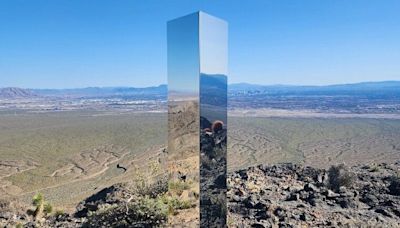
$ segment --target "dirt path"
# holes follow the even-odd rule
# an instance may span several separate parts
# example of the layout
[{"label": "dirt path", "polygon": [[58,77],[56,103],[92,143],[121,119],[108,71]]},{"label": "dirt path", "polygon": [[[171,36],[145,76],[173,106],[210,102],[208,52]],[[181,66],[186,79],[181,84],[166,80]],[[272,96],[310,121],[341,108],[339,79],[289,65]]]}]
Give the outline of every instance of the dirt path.
[{"label": "dirt path", "polygon": [[78,179],[72,180],[55,185],[50,186],[23,193],[17,196],[17,197],[26,196],[26,195],[42,191],[60,187],[78,182],[88,180],[96,177],[106,172],[110,167],[110,165],[119,161],[129,154],[131,152],[127,152],[123,154],[118,159],[104,163],[104,165],[105,167],[101,170],[92,174],[88,175]]},{"label": "dirt path", "polygon": [[[13,176],[13,175],[22,173],[37,168],[38,164],[34,163],[31,167],[24,169],[20,170],[18,167],[16,172],[10,172],[10,173],[3,176],[0,176],[0,194],[1,192],[5,193],[7,192],[7,188],[13,187],[14,186],[12,182],[10,181],[5,180],[5,178],[7,178]],[[18,188],[17,186],[14,187]],[[11,167],[13,167],[12,165]]]}]

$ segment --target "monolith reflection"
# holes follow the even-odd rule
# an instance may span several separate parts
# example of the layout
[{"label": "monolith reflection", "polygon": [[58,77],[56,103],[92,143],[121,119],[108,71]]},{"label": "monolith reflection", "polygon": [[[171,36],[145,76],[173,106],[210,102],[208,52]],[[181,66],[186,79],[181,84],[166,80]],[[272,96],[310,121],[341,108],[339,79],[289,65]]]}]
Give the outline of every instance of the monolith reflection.
[{"label": "monolith reflection", "polygon": [[224,227],[226,223],[226,154],[227,132],[227,23],[222,20],[202,12],[198,12],[168,22],[168,68],[169,104],[168,117],[169,131],[168,141],[170,185],[169,191],[170,197],[177,197],[181,201],[193,203],[193,208],[185,210],[184,215],[180,216],[179,211],[170,216],[169,222],[172,226],[184,223],[188,226],[215,227]]}]

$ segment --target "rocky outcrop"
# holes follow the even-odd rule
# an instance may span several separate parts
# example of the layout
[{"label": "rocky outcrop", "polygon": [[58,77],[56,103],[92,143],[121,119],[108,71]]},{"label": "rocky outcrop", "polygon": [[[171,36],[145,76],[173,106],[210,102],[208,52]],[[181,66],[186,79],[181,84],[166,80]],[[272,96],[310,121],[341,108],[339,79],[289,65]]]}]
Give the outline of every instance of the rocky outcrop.
[{"label": "rocky outcrop", "polygon": [[2,227],[8,225],[16,225],[19,221],[23,222],[24,221],[29,221],[29,216],[26,212],[26,205],[23,205],[16,202],[13,202],[5,200],[0,200],[0,227]]},{"label": "rocky outcrop", "polygon": [[228,206],[230,215],[228,225],[234,227],[400,227],[400,197],[395,190],[398,182],[397,174],[400,168],[400,163],[390,165],[384,164],[369,166],[357,166],[341,172],[349,172],[341,176],[353,178],[351,182],[341,186],[332,186],[334,177],[329,175],[331,171],[291,164],[267,165],[261,165],[232,173],[228,176]]},{"label": "rocky outcrop", "polygon": [[[261,165],[233,172],[228,174],[228,199],[228,227],[400,227],[400,208],[399,179],[400,162],[392,164],[380,164],[356,166],[349,168],[337,166],[329,170],[319,169],[292,164]],[[25,227],[150,227],[165,226],[170,205],[176,201],[166,202],[167,198],[159,197],[168,191],[167,178],[163,178],[147,186],[138,187],[127,184],[118,184],[103,189],[80,203],[75,214],[69,214],[57,212],[40,221],[35,221],[29,212],[32,208],[26,205],[21,205],[14,202],[0,201],[0,227],[13,227],[21,225]],[[202,200],[210,200],[208,211],[215,218],[217,213],[224,213],[223,199],[217,197],[218,186],[224,186],[224,180],[218,176],[211,176],[212,173],[206,173],[207,177],[203,183],[215,186],[213,190],[204,194]],[[212,221],[217,224],[221,221]]]},{"label": "rocky outcrop", "polygon": [[152,227],[159,226],[166,223],[168,210],[168,205],[163,202],[163,198],[158,196],[168,191],[167,178],[162,176],[158,180],[147,185],[137,185],[133,183],[116,184],[105,188],[96,193],[79,203],[74,214],[65,213],[58,211],[39,220],[35,219],[32,215],[32,208],[27,205],[20,205],[15,202],[5,201],[0,201],[0,227],[14,227],[18,226],[27,227],[64,227],[68,228],[83,227]]},{"label": "rocky outcrop", "polygon": [[122,203],[126,201],[131,193],[127,190],[126,184],[117,184],[112,186],[105,188],[93,195],[89,197],[85,200],[79,203],[75,216],[80,218],[87,217],[89,213],[99,210],[102,205],[109,204],[109,205]]}]

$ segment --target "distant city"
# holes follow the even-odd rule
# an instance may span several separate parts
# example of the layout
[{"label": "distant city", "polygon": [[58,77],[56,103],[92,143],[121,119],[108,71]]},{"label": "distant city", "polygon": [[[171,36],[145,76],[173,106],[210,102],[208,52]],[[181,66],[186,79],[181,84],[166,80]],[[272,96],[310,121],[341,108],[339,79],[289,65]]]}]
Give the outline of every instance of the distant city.
[{"label": "distant city", "polygon": [[[381,82],[366,82],[351,84],[343,84],[324,86],[302,86],[280,85],[258,85],[243,83],[231,84],[228,91],[230,112],[236,114],[250,110],[258,110],[257,114],[264,115],[270,115],[272,110],[289,111],[297,115],[315,113],[345,114],[350,115],[358,114],[381,115],[392,117],[400,114],[400,81],[383,81]],[[0,88],[0,111],[5,112],[19,111],[40,112],[78,110],[87,110],[129,112],[167,112],[167,84],[145,88],[123,87],[94,87],[70,89],[42,89]],[[278,115],[285,115],[281,111]]]}]

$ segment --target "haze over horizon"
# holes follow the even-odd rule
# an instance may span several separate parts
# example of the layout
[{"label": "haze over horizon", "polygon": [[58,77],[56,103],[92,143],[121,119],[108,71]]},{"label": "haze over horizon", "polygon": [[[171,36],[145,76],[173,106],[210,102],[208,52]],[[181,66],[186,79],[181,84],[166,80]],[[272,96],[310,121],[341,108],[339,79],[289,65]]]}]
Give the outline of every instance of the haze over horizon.
[{"label": "haze over horizon", "polygon": [[378,1],[321,1],[311,0],[303,2],[253,1],[249,4],[224,0],[216,2],[211,0],[187,2],[182,0],[170,1],[121,1],[115,2],[97,1],[95,5],[75,0],[47,1],[17,1],[1,1],[0,6],[0,21],[8,23],[0,23],[0,87],[43,88],[68,88],[132,86],[145,87],[166,83],[166,21],[200,10],[224,19],[229,22],[229,72],[228,79],[231,84],[243,82],[262,85],[322,85],[343,84],[372,81],[400,80],[400,14],[400,2],[394,0]]},{"label": "haze over horizon", "polygon": [[[400,85],[400,80],[384,80],[382,81],[363,81],[351,83],[326,84],[322,85],[302,84],[258,84],[245,82],[229,83],[228,84],[229,86],[236,85],[263,86],[284,86],[305,87],[326,87],[340,85],[351,85],[367,83],[388,83],[386,82],[395,83],[399,83]],[[167,86],[167,84],[157,84],[155,85],[144,86],[142,87],[133,85],[111,86],[98,86],[94,85],[94,86],[80,87],[76,87],[54,88],[49,87],[45,88],[28,87],[8,86],[1,86],[0,84],[0,89],[5,88],[17,88],[24,89],[45,90],[70,90],[77,89],[98,88],[137,88],[135,89],[147,88],[156,87]]]}]

